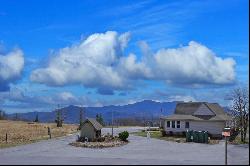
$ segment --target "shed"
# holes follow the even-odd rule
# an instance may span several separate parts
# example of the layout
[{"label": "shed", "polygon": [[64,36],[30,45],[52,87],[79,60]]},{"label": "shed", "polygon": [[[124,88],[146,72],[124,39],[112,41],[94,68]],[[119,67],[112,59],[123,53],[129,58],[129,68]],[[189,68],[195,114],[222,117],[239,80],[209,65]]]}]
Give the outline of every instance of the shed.
[{"label": "shed", "polygon": [[89,118],[85,120],[81,128],[80,137],[84,137],[83,138],[87,137],[89,141],[91,141],[97,138],[100,138],[101,136],[101,130],[103,126],[97,121],[95,119]]}]

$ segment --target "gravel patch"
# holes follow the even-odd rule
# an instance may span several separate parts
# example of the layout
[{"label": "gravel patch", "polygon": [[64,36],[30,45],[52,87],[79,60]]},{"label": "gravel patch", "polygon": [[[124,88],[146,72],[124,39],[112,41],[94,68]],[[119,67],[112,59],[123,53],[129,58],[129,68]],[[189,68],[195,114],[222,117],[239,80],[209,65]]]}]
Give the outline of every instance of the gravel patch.
[{"label": "gravel patch", "polygon": [[126,142],[118,140],[113,140],[115,141],[105,142],[73,142],[68,145],[71,145],[77,147],[93,148],[102,148],[117,147],[124,145],[125,145],[129,142]]}]

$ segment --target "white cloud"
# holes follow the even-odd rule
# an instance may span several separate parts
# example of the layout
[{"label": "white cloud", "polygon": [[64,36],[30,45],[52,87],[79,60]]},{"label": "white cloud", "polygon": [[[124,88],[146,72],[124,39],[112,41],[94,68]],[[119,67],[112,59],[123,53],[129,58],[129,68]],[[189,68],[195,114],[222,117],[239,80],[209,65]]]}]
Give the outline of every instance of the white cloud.
[{"label": "white cloud", "polygon": [[4,107],[9,106],[14,106],[19,109],[20,107],[29,109],[38,108],[43,108],[47,107],[52,108],[57,107],[58,103],[60,106],[71,105],[71,104],[76,105],[81,105],[85,106],[90,105],[94,105],[95,101],[94,100],[90,100],[88,97],[84,96],[76,96],[74,95],[70,92],[62,92],[44,95],[26,95],[22,89],[18,88],[11,87],[9,92],[0,92],[0,102]]},{"label": "white cloud", "polygon": [[117,64],[119,59],[122,55],[123,50],[128,42],[129,34],[127,33],[119,35],[115,32],[108,31],[104,34],[94,34],[90,36],[84,41],[77,45],[75,45],[61,49],[57,54],[49,63],[49,65],[45,68],[38,69],[32,72],[31,77],[30,77],[33,82],[43,83],[54,86],[58,86],[70,84],[82,84],[88,87],[112,87],[118,89],[124,87],[124,81],[122,77],[115,71],[113,66]]},{"label": "white cloud", "polygon": [[168,101],[181,101],[188,102],[192,101],[193,102],[197,100],[193,97],[188,95],[187,96],[183,95],[185,96],[179,95],[174,95],[169,97],[168,96]]},{"label": "white cloud", "polygon": [[22,50],[18,49],[16,49],[4,55],[2,54],[0,54],[0,91],[4,91],[9,89],[9,83],[15,81],[21,77],[22,72],[24,65],[24,59]]},{"label": "white cloud", "polygon": [[232,58],[223,59],[215,55],[216,54],[205,46],[193,41],[190,41],[188,46],[186,46],[174,49],[162,49],[156,52],[154,56],[155,64],[158,70],[156,74],[159,79],[163,79],[171,83],[186,84],[229,84],[234,82],[235,78],[235,74],[234,70],[235,62]]},{"label": "white cloud", "polygon": [[133,54],[131,54],[127,57],[122,57],[120,60],[119,66],[118,68],[120,73],[125,77],[133,79],[148,78],[152,77],[152,72],[149,65],[148,67],[145,63],[146,62],[137,62],[137,59],[135,55]]},{"label": "white cloud", "polygon": [[178,48],[160,49],[154,53],[150,51],[150,49],[146,42],[141,42],[140,44],[143,54],[139,60],[135,54],[131,53],[127,56],[123,54],[129,40],[130,34],[126,33],[119,35],[117,32],[109,31],[105,33],[98,33],[91,35],[85,40],[81,41],[79,44],[60,49],[49,62],[47,67],[34,70],[31,75],[30,79],[35,82],[42,83],[52,86],[62,86],[72,84],[81,84],[87,87],[92,87],[97,88],[101,91],[109,90],[116,90],[128,88],[132,85],[134,80],[157,80],[166,81],[166,83],[196,86],[197,87],[209,84],[223,85],[233,83],[235,80],[235,76],[234,67],[236,63],[232,58],[224,58],[219,57],[211,50],[205,46],[194,41],[189,42],[188,46],[182,46]]}]

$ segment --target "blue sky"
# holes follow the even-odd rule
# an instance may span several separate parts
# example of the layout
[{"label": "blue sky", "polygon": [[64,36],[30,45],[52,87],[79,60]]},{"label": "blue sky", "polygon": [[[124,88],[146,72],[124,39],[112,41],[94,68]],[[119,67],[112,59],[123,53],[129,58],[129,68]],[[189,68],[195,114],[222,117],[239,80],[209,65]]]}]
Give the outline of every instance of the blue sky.
[{"label": "blue sky", "polygon": [[89,1],[85,0],[63,1],[26,1],[14,0],[10,1],[0,0],[0,107],[8,112],[47,111],[54,109],[59,104],[63,105],[74,104],[88,106],[97,106],[115,104],[125,104],[148,99],[159,101],[172,101],[176,100],[217,102],[223,105],[230,105],[230,101],[226,99],[231,90],[236,87],[248,85],[249,62],[249,2],[245,0],[223,0],[187,1],[183,0],[177,1],[158,1],[154,0],[144,1],[111,1],[105,0]]}]

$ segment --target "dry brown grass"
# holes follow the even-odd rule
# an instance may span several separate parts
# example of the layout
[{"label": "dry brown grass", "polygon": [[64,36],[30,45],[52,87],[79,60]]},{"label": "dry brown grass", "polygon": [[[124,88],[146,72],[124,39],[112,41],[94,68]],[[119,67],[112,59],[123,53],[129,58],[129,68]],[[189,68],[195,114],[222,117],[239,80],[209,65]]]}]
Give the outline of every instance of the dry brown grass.
[{"label": "dry brown grass", "polygon": [[[56,123],[31,123],[20,121],[0,120],[0,148],[13,146],[36,142],[36,141],[45,139],[49,139],[48,131],[48,127],[50,127],[51,133],[52,138],[63,136],[73,133],[77,131],[77,125],[74,125],[64,124],[63,127],[56,127]],[[6,132],[8,135],[8,141],[6,144]]]}]

